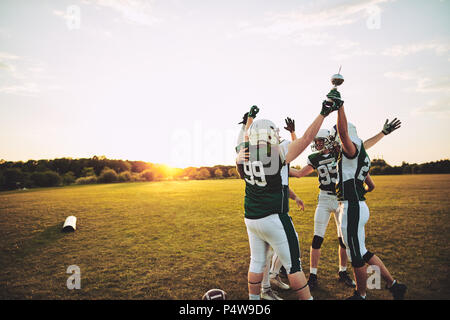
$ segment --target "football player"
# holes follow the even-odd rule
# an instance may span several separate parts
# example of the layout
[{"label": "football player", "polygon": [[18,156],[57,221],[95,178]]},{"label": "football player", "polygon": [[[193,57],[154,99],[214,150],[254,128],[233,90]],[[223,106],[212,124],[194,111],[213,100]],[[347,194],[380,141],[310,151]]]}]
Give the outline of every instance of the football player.
[{"label": "football player", "polygon": [[356,281],[356,289],[349,299],[356,300],[362,300],[366,298],[366,291],[367,279],[366,264],[378,266],[382,277],[386,282],[386,286],[392,294],[394,299],[403,299],[407,289],[406,285],[397,282],[392,276],[380,258],[365,248],[365,225],[369,218],[369,209],[365,201],[365,194],[375,187],[369,174],[370,164],[370,159],[366,152],[364,144],[358,136],[355,126],[347,121],[342,98],[340,94],[336,89],[332,89],[327,96],[334,104],[333,109],[338,109],[337,131],[342,147],[338,159],[338,175],[337,194],[339,202],[339,223],[344,244],[351,261]]},{"label": "football player", "polygon": [[[265,300],[283,300],[279,295],[278,297],[278,292],[271,289],[271,283],[284,290],[288,290],[290,286],[283,282],[279,276],[271,276],[270,271],[270,263],[273,258],[278,269],[281,267],[281,263],[277,256],[274,253],[272,248],[269,248],[267,254],[266,262],[266,266],[264,270],[264,274],[263,279],[261,283],[261,298]],[[238,135],[237,143],[235,148],[237,153],[241,150],[248,147],[248,141],[245,141],[244,133],[247,127],[251,125],[259,110],[255,105],[256,109],[252,107],[253,111],[252,117],[248,118],[249,112],[246,112],[243,116],[242,121],[238,123],[242,125]],[[302,201],[296,196],[296,201],[298,206],[304,209]],[[243,155],[241,153],[241,158]]]},{"label": "football player", "polygon": [[[295,177],[301,178],[317,170],[318,174],[320,193],[319,191],[318,202],[314,218],[314,234],[310,251],[310,274],[308,279],[308,283],[311,290],[318,286],[318,281],[317,272],[320,255],[320,250],[325,234],[331,214],[333,214],[336,223],[339,246],[338,245],[339,266],[338,277],[339,281],[350,287],[355,287],[355,283],[350,277],[347,271],[347,259],[346,249],[340,233],[338,213],[339,213],[335,187],[338,178],[337,167],[337,159],[339,148],[336,148],[335,139],[335,135],[330,135],[330,131],[326,129],[321,129],[316,136],[312,145],[312,150],[316,152],[308,156],[307,165],[300,170],[291,170],[290,174]],[[390,122],[387,119],[384,125],[382,131],[364,142],[364,146],[368,149],[374,145],[384,137],[399,128],[402,123],[396,118]],[[296,139],[294,120],[287,118],[285,129],[289,131],[293,139]]]},{"label": "football player", "polygon": [[[324,101],[321,112],[316,118],[301,138],[297,139],[290,144],[286,143],[280,144],[279,130],[271,121],[262,119],[251,123],[247,122],[244,135],[249,146],[241,149],[237,158],[237,169],[241,178],[245,180],[246,185],[245,194],[245,222],[249,239],[251,256],[248,277],[249,299],[258,301],[261,297],[261,282],[263,278],[269,246],[272,247],[287,271],[291,289],[296,292],[298,298],[303,300],[312,299],[305,276],[301,268],[300,253],[298,238],[289,214],[289,198],[293,199],[297,198],[288,185],[288,169],[289,163],[302,153],[311,142],[317,133],[325,117],[333,111],[332,106]],[[253,106],[247,117],[253,118],[258,107]]]}]

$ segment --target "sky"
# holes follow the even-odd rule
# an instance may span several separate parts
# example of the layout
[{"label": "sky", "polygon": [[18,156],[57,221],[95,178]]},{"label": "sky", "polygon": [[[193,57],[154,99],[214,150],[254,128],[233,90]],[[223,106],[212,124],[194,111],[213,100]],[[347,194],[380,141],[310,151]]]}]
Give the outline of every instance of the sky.
[{"label": "sky", "polygon": [[[364,140],[380,132],[386,119],[400,118],[403,126],[368,151],[371,158],[383,157],[392,166],[403,162],[418,163],[450,158],[450,1],[429,0],[285,1],[229,0],[225,1],[205,0],[117,0],[49,1],[1,0],[0,5],[0,159],[15,161],[32,159],[77,158],[103,155],[113,159],[141,160],[181,167],[223,164],[232,165],[235,159],[234,149],[242,116],[254,104],[261,109],[256,119],[269,118],[279,126],[283,137],[290,138],[283,124],[286,117],[295,118],[297,135],[301,136],[320,111],[322,100],[331,88],[330,77],[341,67],[345,81],[339,89],[344,100],[348,120],[357,127],[359,136]],[[304,166],[311,150],[307,149],[293,164]],[[330,128],[337,122],[335,113],[325,119],[323,128]]]}]

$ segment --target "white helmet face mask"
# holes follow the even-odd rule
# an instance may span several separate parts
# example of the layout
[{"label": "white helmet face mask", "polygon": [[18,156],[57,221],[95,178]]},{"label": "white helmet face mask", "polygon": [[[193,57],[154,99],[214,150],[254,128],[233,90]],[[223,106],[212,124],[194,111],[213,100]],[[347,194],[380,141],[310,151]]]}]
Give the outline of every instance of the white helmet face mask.
[{"label": "white helmet face mask", "polygon": [[[311,148],[313,152],[318,151],[320,151],[326,149],[328,146],[330,141],[329,138],[330,134],[329,130],[325,129],[320,129],[314,139],[313,144],[312,142]],[[316,141],[319,140],[323,140],[323,144],[321,148],[319,149],[317,148]]]}]

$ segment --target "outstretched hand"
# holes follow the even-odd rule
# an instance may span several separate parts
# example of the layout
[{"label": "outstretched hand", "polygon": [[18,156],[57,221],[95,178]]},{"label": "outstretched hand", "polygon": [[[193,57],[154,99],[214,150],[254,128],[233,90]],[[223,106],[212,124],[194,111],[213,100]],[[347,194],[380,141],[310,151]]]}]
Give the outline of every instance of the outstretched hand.
[{"label": "outstretched hand", "polygon": [[259,108],[255,105],[253,105],[250,110],[248,114],[248,117],[255,118],[258,112],[259,112]]},{"label": "outstretched hand", "polygon": [[401,121],[396,118],[394,118],[390,123],[388,119],[387,118],[383,127],[382,132],[386,135],[390,134],[391,133],[401,127]]},{"label": "outstretched hand", "polygon": [[325,117],[329,115],[329,114],[335,110],[335,103],[332,101],[324,100],[322,103],[322,108],[320,114]]},{"label": "outstretched hand", "polygon": [[246,112],[243,116],[242,121],[239,123],[237,124],[242,124],[246,125],[247,124],[248,116],[249,112]]},{"label": "outstretched hand", "polygon": [[283,128],[285,129],[291,133],[295,132],[295,120],[292,119],[288,117],[285,119],[286,125],[287,126]]},{"label": "outstretched hand", "polygon": [[344,103],[344,101],[342,100],[340,92],[335,88],[334,88],[330,90],[331,91],[327,94],[327,98],[331,100],[334,103],[333,110],[338,110]]}]

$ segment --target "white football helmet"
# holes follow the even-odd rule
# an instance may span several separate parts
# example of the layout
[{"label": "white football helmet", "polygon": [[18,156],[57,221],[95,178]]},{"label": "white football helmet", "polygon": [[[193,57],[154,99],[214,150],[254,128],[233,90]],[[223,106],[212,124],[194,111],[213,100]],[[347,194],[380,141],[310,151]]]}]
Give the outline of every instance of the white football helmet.
[{"label": "white football helmet", "polygon": [[[352,123],[348,122],[348,132],[350,139],[354,142],[359,142],[360,138],[358,136],[356,128]],[[330,133],[330,140],[334,140],[333,139],[340,144],[341,144],[341,142],[337,129],[336,124],[332,129]]]},{"label": "white football helmet", "polygon": [[[328,147],[330,141],[329,139],[330,135],[330,131],[327,129],[320,129],[316,135],[313,142],[311,146],[311,148],[313,152],[322,150]],[[323,140],[323,147],[319,150],[316,145],[316,140]]]},{"label": "white football helmet", "polygon": [[280,142],[279,129],[272,121],[265,119],[260,119],[253,122],[250,126],[248,130],[249,143],[252,145],[257,145],[261,143],[261,142],[268,143],[272,145],[278,145]]}]

